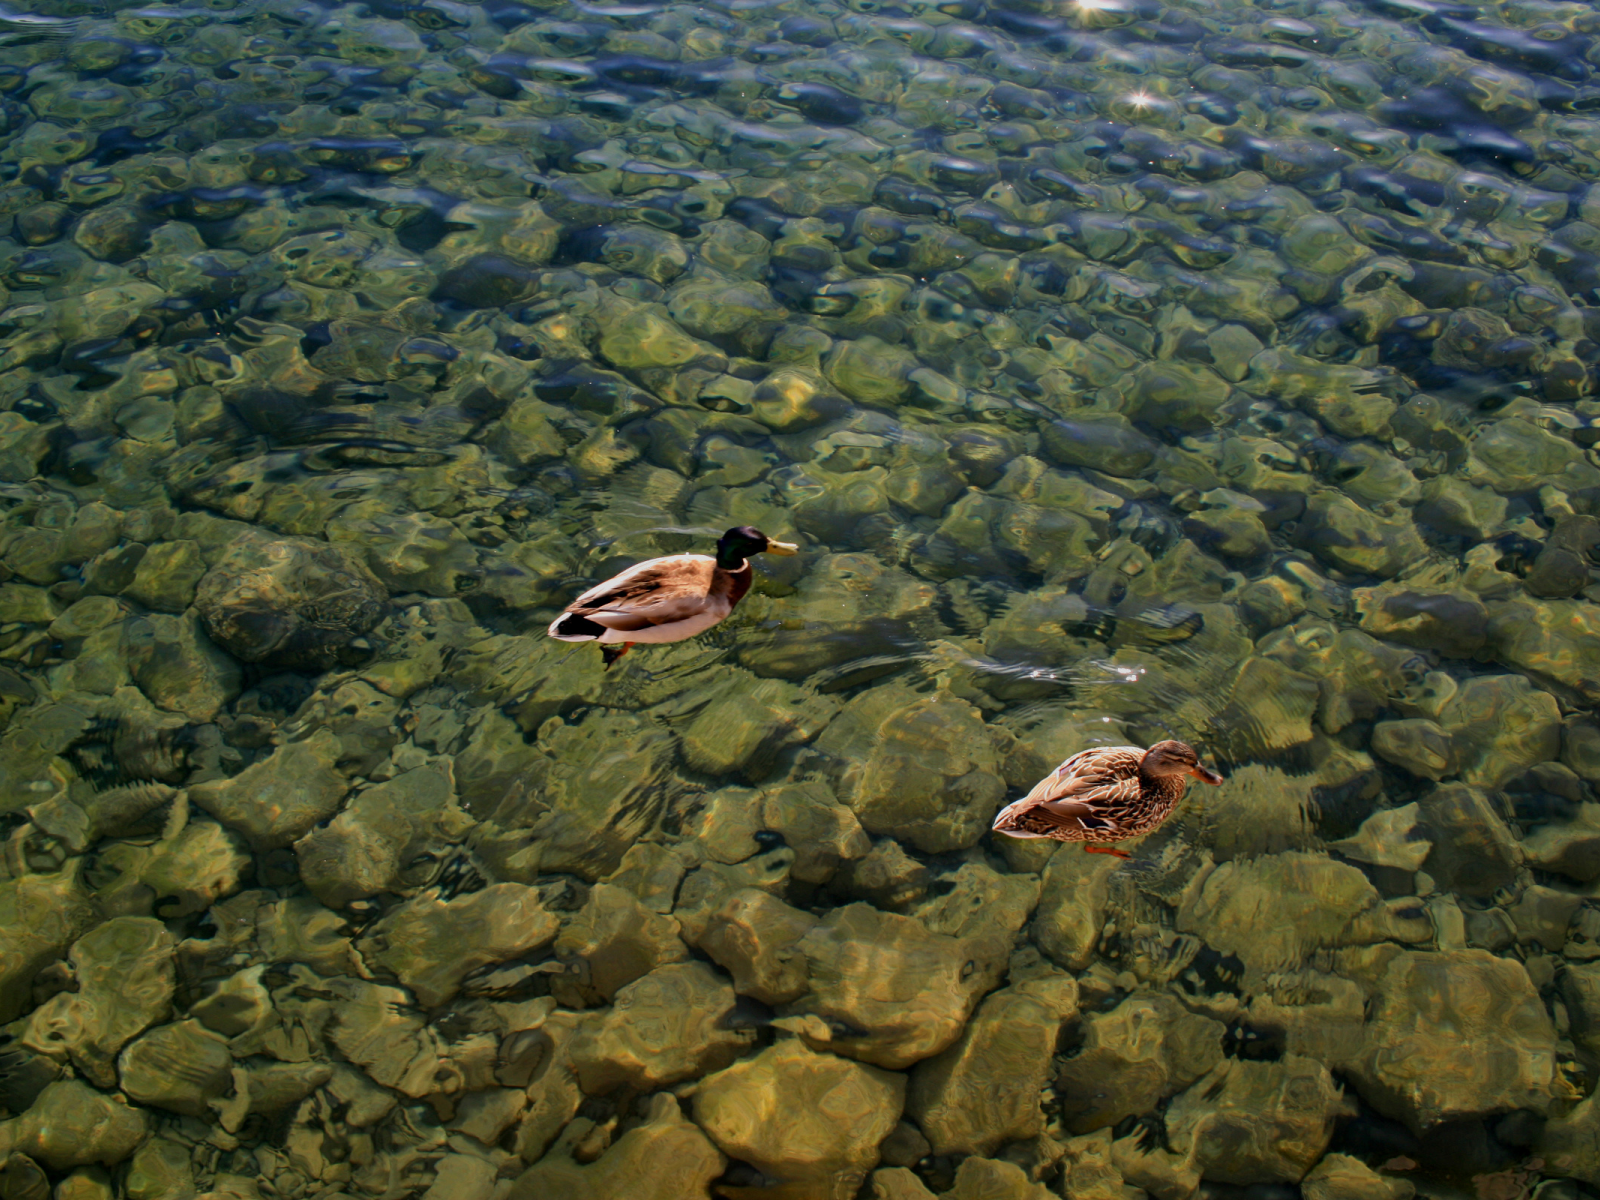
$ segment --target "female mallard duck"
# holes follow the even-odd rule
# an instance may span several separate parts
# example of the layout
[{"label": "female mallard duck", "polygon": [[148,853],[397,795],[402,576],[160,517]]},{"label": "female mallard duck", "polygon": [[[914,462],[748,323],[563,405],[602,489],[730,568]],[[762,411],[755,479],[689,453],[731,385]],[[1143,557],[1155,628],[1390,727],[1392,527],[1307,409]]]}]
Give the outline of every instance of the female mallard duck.
[{"label": "female mallard duck", "polygon": [[[1067,759],[1023,798],[1000,810],[992,829],[1018,838],[1047,838],[1061,841],[1106,842],[1125,840],[1152,831],[1166,818],[1185,793],[1188,776],[1219,786],[1224,777],[1200,765],[1196,752],[1186,743],[1167,739],[1143,751],[1136,747],[1103,747],[1083,751]],[[1114,848],[1085,845],[1086,852],[1132,857]]]},{"label": "female mallard duck", "polygon": [[718,540],[716,557],[693,554],[672,555],[643,561],[578,596],[549,628],[549,636],[563,641],[599,641],[607,669],[635,643],[671,643],[691,638],[724,620],[750,588],[753,577],[748,557],[761,552],[793,556],[798,550],[797,545],[775,541],[750,526],[731,528]]}]

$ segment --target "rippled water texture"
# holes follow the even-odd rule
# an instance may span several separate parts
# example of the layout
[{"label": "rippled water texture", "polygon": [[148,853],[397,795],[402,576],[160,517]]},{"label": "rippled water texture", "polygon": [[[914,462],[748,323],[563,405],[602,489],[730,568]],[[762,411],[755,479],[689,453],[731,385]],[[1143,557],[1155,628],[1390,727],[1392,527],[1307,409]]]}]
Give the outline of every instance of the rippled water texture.
[{"label": "rippled water texture", "polygon": [[[1563,2],[1104,0],[714,0],[710,3],[215,0],[151,6],[43,0],[0,14],[0,1126],[0,1200],[696,1200],[1188,1200],[1593,1200],[1600,1176],[1600,482],[1600,10]],[[1073,751],[1177,737],[1228,776],[1119,859],[989,833],[993,815]],[[803,551],[759,560],[756,590],[712,633],[602,666],[597,648],[549,641],[543,629],[577,593],[646,556],[700,550],[746,523]]]}]

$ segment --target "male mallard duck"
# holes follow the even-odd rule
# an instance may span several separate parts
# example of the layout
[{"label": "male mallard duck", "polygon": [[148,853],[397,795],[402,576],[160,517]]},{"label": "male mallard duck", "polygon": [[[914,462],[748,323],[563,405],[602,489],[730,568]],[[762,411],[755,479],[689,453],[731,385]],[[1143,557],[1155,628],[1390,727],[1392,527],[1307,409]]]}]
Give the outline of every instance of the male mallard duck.
[{"label": "male mallard duck", "polygon": [[[1086,750],[1067,759],[1025,797],[1003,808],[996,817],[992,829],[1019,838],[1047,838],[1061,841],[1104,842],[1125,840],[1152,831],[1167,817],[1186,791],[1186,775],[1219,786],[1224,777],[1200,765],[1195,749],[1182,742],[1167,739],[1144,750],[1134,747],[1105,747]],[[1132,857],[1114,848],[1085,845],[1086,852]]]},{"label": "male mallard duck", "polygon": [[563,641],[599,641],[607,669],[635,643],[671,643],[691,638],[724,620],[752,585],[752,571],[748,558],[760,552],[791,556],[799,551],[797,545],[775,541],[750,526],[731,528],[718,540],[716,557],[694,554],[673,555],[643,561],[578,596],[549,628],[549,636]]}]

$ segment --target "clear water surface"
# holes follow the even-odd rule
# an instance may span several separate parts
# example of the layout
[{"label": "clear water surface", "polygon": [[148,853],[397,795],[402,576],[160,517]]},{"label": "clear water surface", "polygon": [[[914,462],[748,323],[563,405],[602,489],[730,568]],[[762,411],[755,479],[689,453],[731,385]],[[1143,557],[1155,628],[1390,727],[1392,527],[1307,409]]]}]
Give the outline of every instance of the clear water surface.
[{"label": "clear water surface", "polygon": [[[1600,1185],[1600,721],[1600,398],[1600,12],[1587,2],[864,0],[102,3],[44,0],[0,12],[0,814],[0,1195],[9,1200],[693,1198],[1247,1200],[1579,1199]],[[1228,777],[1118,859],[989,833],[994,812],[1081,748],[1184,739]],[[580,591],[640,558],[697,550],[745,523],[804,550],[759,560],[756,591],[713,633],[602,665],[596,648],[550,642],[543,628]]]}]

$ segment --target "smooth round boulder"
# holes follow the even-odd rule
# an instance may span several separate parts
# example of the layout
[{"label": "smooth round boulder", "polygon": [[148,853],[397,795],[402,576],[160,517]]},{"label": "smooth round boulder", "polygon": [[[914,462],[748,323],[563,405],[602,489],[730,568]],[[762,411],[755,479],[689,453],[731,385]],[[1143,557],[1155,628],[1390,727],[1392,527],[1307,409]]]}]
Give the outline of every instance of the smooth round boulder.
[{"label": "smooth round boulder", "polygon": [[238,660],[294,669],[324,670],[333,665],[349,642],[373,628],[381,620],[387,605],[387,592],[364,564],[330,543],[301,538],[244,538],[234,543],[200,581],[194,602],[210,638]]}]

